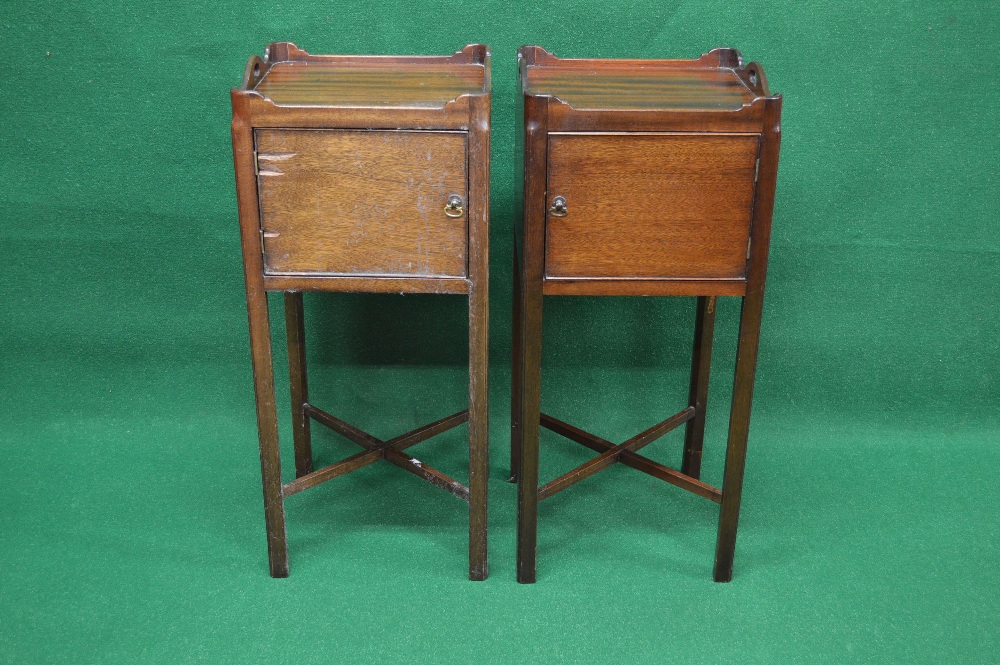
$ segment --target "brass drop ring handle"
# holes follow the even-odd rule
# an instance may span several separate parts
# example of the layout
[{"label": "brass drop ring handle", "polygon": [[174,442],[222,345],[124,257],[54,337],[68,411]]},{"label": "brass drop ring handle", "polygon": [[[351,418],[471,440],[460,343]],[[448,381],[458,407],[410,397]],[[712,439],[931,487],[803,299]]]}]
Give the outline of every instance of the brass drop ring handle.
[{"label": "brass drop ring handle", "polygon": [[566,199],[561,196],[556,196],[553,200],[548,212],[555,217],[563,217],[567,215],[568,211]]},{"label": "brass drop ring handle", "polygon": [[464,202],[461,196],[457,195],[449,195],[444,211],[445,215],[452,218],[459,218],[463,216],[464,212]]}]

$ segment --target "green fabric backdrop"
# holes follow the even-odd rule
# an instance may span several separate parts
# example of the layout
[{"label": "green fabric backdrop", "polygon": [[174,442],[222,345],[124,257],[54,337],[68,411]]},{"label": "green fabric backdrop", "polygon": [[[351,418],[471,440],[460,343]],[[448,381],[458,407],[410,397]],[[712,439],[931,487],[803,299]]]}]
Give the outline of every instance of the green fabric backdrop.
[{"label": "green fabric backdrop", "polygon": [[[191,2],[3,2],[0,11],[4,64],[0,85],[0,207],[5,264],[1,272],[2,410],[0,437],[0,660],[11,662],[761,662],[997,662],[999,601],[998,368],[1000,105],[994,65],[1000,34],[1000,4],[993,2],[535,2]],[[619,466],[541,505],[538,585],[514,583],[514,487],[504,482],[508,467],[510,248],[514,178],[515,48],[536,42],[565,57],[692,57],[723,44],[765,64],[772,89],[785,95],[782,150],[769,283],[735,579],[729,586],[710,582],[717,507]],[[478,40],[493,48],[492,375],[491,578],[477,585],[466,581],[465,505],[389,465],[375,465],[288,501],[292,577],[272,581],[267,570],[229,130],[229,88],[239,82],[247,57],[281,38],[314,52],[445,54]],[[309,295],[306,306],[314,401],[380,436],[391,436],[461,408],[466,398],[465,302],[459,297]],[[543,404],[546,411],[617,441],[678,410],[686,398],[693,299],[547,299]],[[705,474],[720,481],[738,307],[732,298],[720,305]],[[464,479],[464,427],[413,449],[420,458]],[[542,477],[550,478],[589,457],[588,450],[544,433]],[[354,449],[316,427],[317,461],[330,462]],[[678,463],[682,436],[674,433],[646,450],[656,459]],[[287,388],[278,388],[285,419]]]}]

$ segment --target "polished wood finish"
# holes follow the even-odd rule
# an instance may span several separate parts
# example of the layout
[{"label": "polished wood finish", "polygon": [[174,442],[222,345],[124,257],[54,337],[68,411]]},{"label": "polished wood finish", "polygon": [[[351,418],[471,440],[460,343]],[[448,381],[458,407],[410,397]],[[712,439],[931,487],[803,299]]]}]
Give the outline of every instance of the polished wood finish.
[{"label": "polished wood finish", "polygon": [[518,224],[521,228],[520,242],[514,243],[521,255],[520,292],[520,331],[519,354],[515,360],[519,367],[515,372],[521,382],[517,391],[520,398],[517,481],[518,485],[517,561],[517,581],[531,584],[536,580],[538,483],[539,473],[540,372],[542,345],[541,331],[543,302],[542,293],[544,258],[544,222],[546,206],[545,174],[548,107],[546,97],[524,96],[524,113],[522,214]]},{"label": "polished wood finish", "polygon": [[[721,503],[721,490],[705,483],[683,472],[678,471],[629,450],[620,450],[618,460],[623,464],[715,502]],[[599,453],[603,453],[619,447],[609,441],[554,418],[547,414],[541,413],[540,425],[570,440],[574,441]],[[694,419],[692,418],[687,421],[688,426]]]},{"label": "polished wood finish", "polygon": [[439,108],[463,94],[475,94],[482,91],[484,83],[484,68],[478,65],[449,63],[431,64],[426,63],[404,64],[389,62],[292,61],[275,63],[253,89],[280,106],[332,106],[385,107],[408,106]]},{"label": "polished wood finish", "polygon": [[281,492],[281,469],[268,306],[263,279],[263,265],[258,226],[252,127],[239,114],[234,114],[232,126],[236,182],[248,313],[248,318],[265,512],[266,535],[271,577],[287,577],[289,573],[284,507]]},{"label": "polished wood finish", "polygon": [[[744,63],[738,50],[719,48],[694,60],[564,60],[534,45],[518,50],[524,111],[520,119],[524,175],[515,246],[515,293],[512,410],[512,479],[518,482],[518,581],[536,581],[537,502],[618,461],[721,505],[714,577],[718,582],[731,580],[757,352],[778,158],[781,96],[770,94],[762,66]],[[618,446],[540,412],[542,295],[698,296],[688,408],[659,425],[664,431],[685,422],[685,446],[680,472],[636,453],[636,442],[649,443],[639,435]],[[743,302],[725,473],[721,489],[700,480],[716,302],[718,296],[738,296]],[[599,453],[597,458],[538,488],[538,430],[542,425]]]},{"label": "polished wood finish", "polygon": [[488,427],[488,398],[489,276],[490,133],[491,98],[488,94],[471,99],[471,114],[475,120],[469,129],[470,173],[469,183],[468,220],[470,237],[478,240],[469,244],[469,437],[470,441],[469,504],[470,580],[485,580],[488,574],[487,563],[488,484],[489,462]]},{"label": "polished wood finish", "polygon": [[628,296],[696,296],[708,292],[718,296],[743,296],[746,291],[746,279],[729,279],[697,280],[677,278],[668,279],[614,278],[573,278],[547,277],[542,284],[543,295]]},{"label": "polished wood finish", "polygon": [[560,59],[538,46],[526,46],[520,50],[522,69],[521,81],[524,94],[555,97],[575,110],[604,110],[621,111],[644,110],[737,110],[765,93],[758,80],[763,72],[755,62],[743,68],[740,52],[730,48],[715,49],[695,60],[677,59],[644,60],[632,59],[603,60],[595,59]]},{"label": "polished wood finish", "polygon": [[628,452],[634,453],[680,425],[691,420],[694,415],[694,407],[688,408],[618,445],[613,446],[603,452],[598,456],[542,486],[538,491],[538,499],[542,500],[584,479],[593,475],[619,461],[623,453]]},{"label": "polished wood finish", "polygon": [[303,299],[301,292],[286,292],[284,296],[288,360],[290,376],[290,391],[292,406],[292,426],[294,446],[296,477],[301,477],[311,473],[313,469],[310,422],[305,410],[308,399],[307,364],[306,357]]},{"label": "polished wood finish", "polygon": [[256,131],[258,174],[265,270],[267,274],[323,273],[350,276],[411,276],[466,277],[468,234],[465,212],[455,218],[446,213],[449,196],[460,196],[464,209],[467,198],[467,132],[332,130],[281,130],[265,129]]},{"label": "polished wood finish", "polygon": [[[478,581],[487,577],[488,381],[488,284],[490,53],[484,45],[470,45],[451,56],[314,56],[287,42],[277,42],[247,62],[242,85],[232,90],[234,155],[253,362],[270,567],[273,577],[289,575],[283,499],[382,459],[470,503],[469,577]],[[462,294],[469,297],[470,408],[385,442],[308,403],[303,291],[337,291]],[[266,291],[285,291],[296,479],[282,486]],[[469,422],[470,474],[467,486],[402,451],[464,422]],[[309,427],[313,419],[364,448],[360,453],[314,471]]]},{"label": "polished wood finish", "polygon": [[723,69],[673,66],[656,66],[639,68],[629,65],[604,65],[597,66],[527,66],[526,71],[526,94],[554,95],[575,109],[605,110],[620,109],[652,109],[736,110],[753,100],[753,91],[731,70]]},{"label": "polished wood finish", "polygon": [[701,465],[710,373],[715,321],[716,296],[700,296],[697,300],[694,342],[689,397],[689,403],[695,408],[695,416],[686,424],[684,451],[682,459],[681,472],[696,479],[700,478]]},{"label": "polished wood finish", "polygon": [[[755,203],[751,245],[748,263],[748,291],[742,302],[734,384],[723,485],[723,497],[720,515],[714,574],[716,581],[727,582],[731,580],[735,553],[736,536],[741,498],[761,324],[779,154],[781,97],[770,98],[762,131],[762,152],[760,168],[760,182]],[[762,70],[758,76],[763,80]]]},{"label": "polished wood finish", "polygon": [[316,275],[264,275],[264,285],[268,291],[324,291],[347,292],[452,294],[469,294],[469,280],[465,278],[418,277],[411,278],[397,277],[380,277],[376,279],[366,276],[354,277],[350,276],[314,274]]},{"label": "polished wood finish", "polygon": [[756,134],[606,133],[549,133],[548,193],[550,203],[555,196],[562,196],[569,206],[564,216],[555,216],[550,208],[546,222],[546,277],[739,279],[745,276],[758,141]]},{"label": "polished wood finish", "polygon": [[521,394],[521,374],[522,370],[521,353],[521,314],[522,310],[521,301],[522,294],[520,268],[518,257],[517,238],[515,233],[513,238],[512,267],[513,292],[512,297],[512,369],[511,392],[511,441],[509,482],[517,483],[521,451],[521,428],[520,424]]},{"label": "polished wood finish", "polygon": [[[379,444],[375,447],[364,446],[366,450],[303,476],[298,477],[295,481],[283,485],[283,495],[287,497],[321,483],[371,464],[385,458],[385,451],[381,448],[391,448],[401,451],[468,421],[468,411],[466,410],[439,420]],[[337,432],[344,428],[332,424],[344,422],[306,404],[302,408],[307,417],[316,417],[318,421],[329,426]],[[377,439],[361,432],[366,443]],[[357,428],[349,428],[353,433]]]},{"label": "polished wood finish", "polygon": [[[491,88],[488,46],[473,44],[450,56],[393,56],[317,55],[310,54],[287,42],[275,42],[267,47],[264,57],[252,56],[245,67],[242,85],[233,92],[239,96],[239,112],[245,117],[253,117],[253,128],[307,128],[326,129],[335,128],[455,130],[466,131],[470,128],[472,99],[489,93]],[[482,84],[441,104],[428,104],[425,89],[437,89],[428,79],[422,84],[394,89],[391,107],[371,98],[371,105],[330,101],[324,104],[283,105],[276,103],[254,88],[268,75],[271,68],[289,62],[321,66],[332,62],[343,68],[377,66],[402,70],[419,77],[419,72],[445,66],[466,69],[468,65],[480,71],[475,78]],[[434,93],[439,100],[451,94]]]},{"label": "polished wood finish", "polygon": [[[470,495],[469,488],[417,459],[401,452],[401,447],[394,446],[312,405],[307,405],[306,411],[309,416],[342,436],[374,453],[378,453],[381,458],[396,466],[449,492],[465,501],[469,501]],[[451,423],[446,428],[437,428],[438,432],[459,425],[463,421],[453,417],[443,419]],[[399,438],[415,435],[412,432]],[[421,429],[431,429],[433,424]]]}]

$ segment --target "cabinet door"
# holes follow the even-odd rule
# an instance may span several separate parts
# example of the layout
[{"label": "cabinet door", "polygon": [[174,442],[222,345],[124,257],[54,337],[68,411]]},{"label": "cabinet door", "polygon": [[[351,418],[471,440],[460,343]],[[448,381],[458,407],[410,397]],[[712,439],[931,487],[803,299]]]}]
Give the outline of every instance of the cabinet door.
[{"label": "cabinet door", "polygon": [[[559,278],[726,279],[745,277],[759,138],[758,134],[682,133],[551,133],[548,145],[549,178],[547,194],[546,241],[546,276]],[[556,196],[565,199],[565,209],[551,209]]]},{"label": "cabinet door", "polygon": [[467,183],[466,132],[425,131],[260,129],[256,131],[257,170],[265,272],[269,274],[333,274],[357,276],[465,277],[467,273]]}]

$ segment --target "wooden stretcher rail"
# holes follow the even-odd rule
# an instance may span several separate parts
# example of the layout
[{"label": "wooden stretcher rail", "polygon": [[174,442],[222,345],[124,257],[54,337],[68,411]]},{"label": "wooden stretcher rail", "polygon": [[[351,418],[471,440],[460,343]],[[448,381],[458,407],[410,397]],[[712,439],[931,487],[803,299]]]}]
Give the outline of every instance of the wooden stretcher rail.
[{"label": "wooden stretcher rail", "polygon": [[[618,459],[621,463],[717,503],[721,502],[721,490],[634,452],[623,450]],[[599,453],[603,453],[617,447],[612,443],[543,413],[540,422],[541,426]]]},{"label": "wooden stretcher rail", "polygon": [[469,488],[401,451],[466,422],[469,414],[467,409],[386,441],[381,440],[338,418],[310,404],[304,406],[305,414],[367,450],[354,455],[283,485],[282,494],[287,497],[324,482],[364,467],[383,459],[469,502]]},{"label": "wooden stretcher rail", "polygon": [[693,407],[689,407],[659,423],[619,445],[612,444],[597,457],[585,463],[541,487],[538,491],[538,501],[543,500],[616,463],[625,452],[634,452],[651,443],[665,434],[693,418],[695,411]]}]

